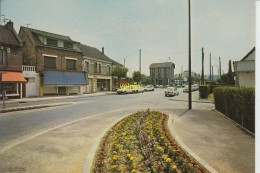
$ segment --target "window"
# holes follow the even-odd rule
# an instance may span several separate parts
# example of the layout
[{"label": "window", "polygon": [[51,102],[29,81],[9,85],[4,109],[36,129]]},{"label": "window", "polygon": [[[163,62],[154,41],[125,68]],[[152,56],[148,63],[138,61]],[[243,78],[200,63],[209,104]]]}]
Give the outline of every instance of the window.
[{"label": "window", "polygon": [[76,70],[76,60],[67,59],[67,70]]},{"label": "window", "polygon": [[111,72],[111,68],[110,65],[107,65],[108,70],[108,74],[112,73]]},{"label": "window", "polygon": [[85,61],[84,68],[86,72],[89,72],[89,61]]},{"label": "window", "polygon": [[72,49],[73,48],[73,44],[68,42],[64,42],[64,48]]},{"label": "window", "polygon": [[8,65],[7,58],[7,51],[1,48],[0,51],[0,64],[4,66],[7,66]]},{"label": "window", "polygon": [[101,73],[101,64],[99,63],[95,63],[95,73]]},{"label": "window", "polygon": [[57,40],[47,38],[47,45],[53,46],[57,46],[58,45]]},{"label": "window", "polygon": [[56,69],[56,59],[57,58],[53,57],[44,56],[44,66],[45,68]]}]

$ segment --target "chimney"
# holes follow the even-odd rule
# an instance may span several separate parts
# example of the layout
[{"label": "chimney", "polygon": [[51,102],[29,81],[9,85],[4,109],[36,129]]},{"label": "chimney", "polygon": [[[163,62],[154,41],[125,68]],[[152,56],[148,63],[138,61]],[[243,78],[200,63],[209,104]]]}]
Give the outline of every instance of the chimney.
[{"label": "chimney", "polygon": [[8,21],[6,25],[4,25],[8,28],[6,29],[12,30],[13,28],[13,23],[10,19],[9,23]]},{"label": "chimney", "polygon": [[104,54],[104,47],[102,47],[102,54]]}]

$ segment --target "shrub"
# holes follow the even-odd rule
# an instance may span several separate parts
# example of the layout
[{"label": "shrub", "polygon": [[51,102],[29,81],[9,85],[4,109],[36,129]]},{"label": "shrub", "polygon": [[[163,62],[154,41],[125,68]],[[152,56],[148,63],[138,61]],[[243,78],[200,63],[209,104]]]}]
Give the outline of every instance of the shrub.
[{"label": "shrub", "polygon": [[216,109],[217,110],[236,122],[250,131],[254,133],[255,131],[255,89],[253,88],[237,87],[216,87],[214,90],[215,107]]}]

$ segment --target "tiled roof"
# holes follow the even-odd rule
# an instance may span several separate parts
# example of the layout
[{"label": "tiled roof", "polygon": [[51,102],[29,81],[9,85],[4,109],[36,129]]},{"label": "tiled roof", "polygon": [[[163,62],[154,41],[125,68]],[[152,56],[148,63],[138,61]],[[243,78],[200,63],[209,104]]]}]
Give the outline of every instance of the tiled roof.
[{"label": "tiled roof", "polygon": [[161,68],[168,67],[172,65],[175,67],[174,63],[170,62],[167,62],[163,63],[154,63],[150,65],[150,68]]},{"label": "tiled roof", "polygon": [[83,53],[83,56],[87,56],[88,57],[97,59],[106,61],[114,63],[112,64],[114,65],[118,65],[122,66],[121,64],[111,59],[101,52],[96,48],[92,47],[82,44],[78,43],[77,46]]},{"label": "tiled roof", "polygon": [[242,61],[246,60],[249,55],[255,51],[255,47],[246,55],[245,56],[241,61]]},{"label": "tiled roof", "polygon": [[17,33],[13,27],[13,23],[10,21],[4,26],[0,25],[0,43],[10,45],[21,46],[22,41],[21,40],[17,34]]},{"label": "tiled roof", "polygon": [[65,36],[53,33],[43,31],[30,28],[24,27],[21,26],[20,30],[22,30],[26,33],[28,34],[28,35],[32,40],[35,45],[41,46],[54,48],[66,50],[80,52],[80,51],[74,49],[70,49],[61,47],[58,47],[47,45],[43,43],[39,40],[38,36],[43,36],[41,37],[49,38],[62,41],[73,43],[77,43],[77,42],[72,40],[69,36]]}]

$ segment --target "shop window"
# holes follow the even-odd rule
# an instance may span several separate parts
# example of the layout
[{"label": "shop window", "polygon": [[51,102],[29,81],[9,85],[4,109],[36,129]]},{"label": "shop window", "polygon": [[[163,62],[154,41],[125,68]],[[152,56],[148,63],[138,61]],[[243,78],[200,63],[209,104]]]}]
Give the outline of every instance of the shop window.
[{"label": "shop window", "polygon": [[89,72],[89,61],[85,61],[84,66],[86,72]]},{"label": "shop window", "polygon": [[73,48],[73,44],[68,42],[64,42],[64,48],[71,49]]}]

